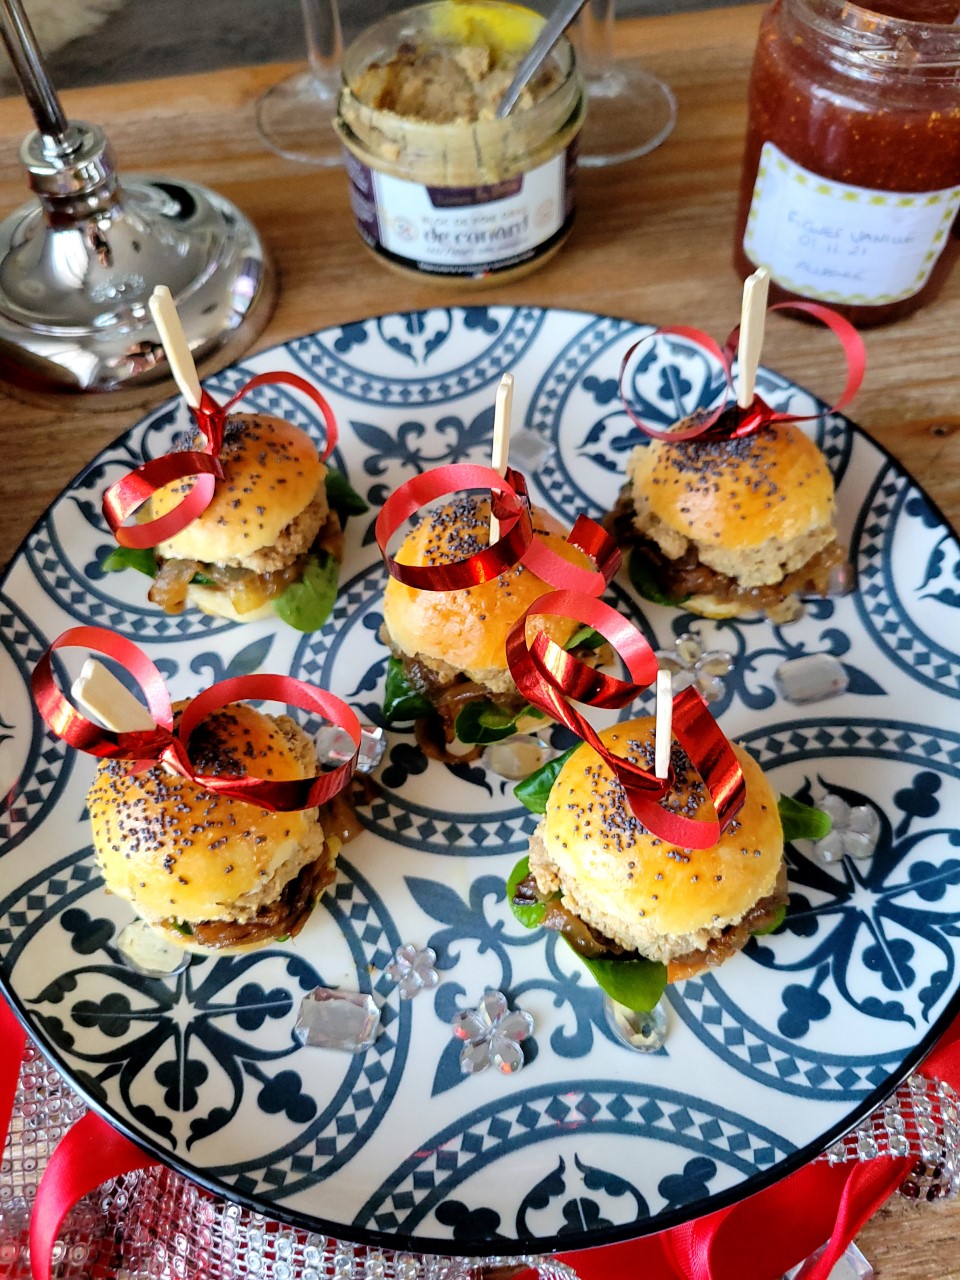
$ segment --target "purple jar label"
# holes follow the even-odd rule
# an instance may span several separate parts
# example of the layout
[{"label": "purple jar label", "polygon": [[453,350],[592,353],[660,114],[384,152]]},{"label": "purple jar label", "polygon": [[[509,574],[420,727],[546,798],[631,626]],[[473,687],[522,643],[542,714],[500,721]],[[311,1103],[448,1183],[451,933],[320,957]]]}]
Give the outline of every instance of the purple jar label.
[{"label": "purple jar label", "polygon": [[349,152],[344,155],[354,213],[360,234],[369,245],[388,258],[428,273],[474,276],[515,266],[544,252],[565,232],[572,216],[576,142],[539,167],[501,182],[468,187],[427,186],[370,169]]},{"label": "purple jar label", "polygon": [[425,187],[428,197],[434,208],[461,208],[488,204],[521,194],[524,182],[524,175],[520,174],[513,178],[499,183],[468,187]]}]

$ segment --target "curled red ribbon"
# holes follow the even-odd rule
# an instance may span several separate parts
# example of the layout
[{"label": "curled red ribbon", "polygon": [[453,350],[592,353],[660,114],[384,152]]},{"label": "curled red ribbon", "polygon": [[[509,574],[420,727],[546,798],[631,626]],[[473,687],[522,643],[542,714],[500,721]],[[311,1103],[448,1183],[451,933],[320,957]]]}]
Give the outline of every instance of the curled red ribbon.
[{"label": "curled red ribbon", "polygon": [[[520,562],[542,580],[559,589],[569,589],[599,596],[620,567],[621,553],[611,537],[594,521],[581,513],[566,540],[590,558],[596,566],[592,571],[571,563],[547,545],[533,530],[529,496],[524,475],[508,467],[504,476],[490,467],[471,464],[453,464],[430,469],[401,484],[385,502],[376,521],[375,536],[389,574],[411,588],[429,591],[447,591],[467,589],[493,579]],[[500,521],[500,540],[463,560],[441,565],[417,566],[399,564],[386,550],[392,536],[406,520],[428,502],[451,493],[468,489],[490,489],[492,513]]]},{"label": "curled red ribbon", "polygon": [[[677,429],[681,424],[662,430],[645,423],[633,410],[623,389],[623,380],[630,359],[641,346],[660,335],[674,334],[688,339],[716,358],[724,372],[728,396],[732,393],[732,363],[738,349],[740,325],[731,331],[722,349],[706,333],[683,326],[659,328],[630,346],[622,358],[618,379],[621,401],[632,422],[651,438],[677,443],[693,439],[714,440],[744,437],[769,424],[807,421],[821,416],[821,411],[811,414],[792,414],[773,410],[758,394],[746,409],[725,399],[720,406],[708,412],[695,414],[688,427]],[[803,302],[786,302],[773,305],[769,310],[787,310],[803,312],[818,320],[832,330],[840,342],[846,361],[847,375],[841,398],[826,412],[836,412],[849,403],[859,389],[865,372],[866,354],[862,338],[852,324],[833,310],[819,304]]]},{"label": "curled red ribbon", "polygon": [[[192,699],[183,711],[176,728],[169,694],[159,670],[135,643],[99,626],[69,628],[50,645],[35,667],[31,679],[34,701],[48,728],[74,748],[103,759],[130,760],[133,772],[162,763],[205,790],[275,811],[295,811],[325,804],[346,787],[355,771],[361,739],[361,726],[353,710],[335,695],[288,676],[262,674],[234,677],[218,682]],[[248,776],[208,775],[196,771],[188,756],[188,743],[193,730],[216,710],[241,699],[271,699],[317,713],[349,734],[355,748],[351,759],[328,772],[304,779],[274,780]],[[60,692],[53,675],[52,654],[57,649],[80,647],[113,658],[135,677],[156,725],[152,729],[121,733],[109,730],[84,717]]]},{"label": "curled red ribbon", "polygon": [[[698,691],[691,687],[674,696],[672,731],[704,783],[716,812],[712,819],[690,818],[664,807],[661,803],[676,785],[672,768],[666,780],[609,751],[588,721],[569,704],[571,699],[593,707],[616,708],[626,706],[656,678],[657,659],[641,632],[607,603],[575,591],[553,591],[538,598],[512,628],[506,643],[507,662],[516,685],[528,702],[568,727],[602,758],[623,786],[632,811],[651,833],[679,847],[693,849],[713,847],[743,805],[746,788],[740,763]],[[526,620],[532,615],[561,616],[595,628],[612,645],[624,663],[632,680],[622,681],[595,670],[560,647],[541,629],[528,645]]]},{"label": "curled red ribbon", "polygon": [[[224,478],[219,456],[222,449],[226,419],[235,405],[254,389],[264,385],[289,385],[301,391],[319,408],[325,424],[325,446],[320,459],[325,462],[338,441],[338,428],[330,405],[319,391],[299,375],[285,370],[258,374],[248,381],[222,407],[203,389],[199,407],[191,409],[204,442],[204,449],[171,453],[150,461],[128,473],[107,490],[102,503],[103,514],[119,545],[133,548],[150,548],[182,531],[211,504],[217,479]],[[128,526],[124,523],[160,488],[194,476],[194,483],[178,505],[158,519]]]}]

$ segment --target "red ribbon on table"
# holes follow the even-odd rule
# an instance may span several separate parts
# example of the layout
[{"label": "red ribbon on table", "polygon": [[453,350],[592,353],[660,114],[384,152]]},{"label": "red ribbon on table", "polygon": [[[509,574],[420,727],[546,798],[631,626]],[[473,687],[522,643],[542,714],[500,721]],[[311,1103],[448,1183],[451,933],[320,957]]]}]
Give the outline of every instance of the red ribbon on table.
[{"label": "red ribbon on table", "polygon": [[[661,804],[677,784],[672,763],[666,780],[610,751],[583,715],[571,706],[571,699],[594,707],[619,708],[630,704],[657,675],[657,659],[642,633],[612,607],[594,597],[571,591],[556,591],[540,596],[510,630],[506,646],[508,665],[517,688],[529,703],[565,725],[599,755],[622,784],[631,809],[647,829],[664,840],[684,848],[712,848],[745,802],[745,786],[740,763],[699,692],[691,686],[674,697],[672,731],[706,786],[716,814],[710,819],[689,818]],[[597,671],[556,644],[545,630],[538,629],[530,643],[527,638],[528,619],[534,616],[558,616],[575,620],[598,631],[617,651],[632,679],[625,682]]]},{"label": "red ribbon on table", "polygon": [[[833,1165],[823,1161],[813,1162],[747,1199],[664,1232],[621,1243],[558,1255],[585,1280],[608,1280],[612,1277],[644,1276],[644,1280],[775,1280],[828,1241],[825,1251],[809,1273],[808,1280],[827,1280],[834,1265],[869,1217],[898,1189],[912,1169],[914,1157],[884,1158]],[[50,1280],[52,1251],[65,1216],[83,1196],[115,1177],[161,1164],[91,1111],[72,1126],[51,1155],[38,1187],[30,1228],[31,1261],[35,1280]],[[0,998],[0,1040],[6,1051],[0,1058],[0,1151],[9,1127],[26,1035],[12,1009]],[[923,1074],[960,1089],[960,1018],[956,1019],[920,1067]]]},{"label": "red ribbon on table", "polygon": [[[706,441],[744,437],[770,424],[807,421],[821,416],[821,411],[811,414],[793,414],[773,410],[758,394],[747,408],[724,401],[719,407],[709,412],[695,414],[687,427],[678,429],[679,423],[663,431],[646,423],[634,412],[623,389],[623,381],[630,359],[639,348],[659,335],[677,335],[688,339],[716,358],[724,372],[728,395],[732,393],[732,364],[739,345],[740,325],[731,331],[722,349],[704,332],[684,326],[658,328],[631,346],[623,356],[618,379],[621,398],[625,410],[635,425],[652,438],[674,443],[697,439]],[[773,305],[769,311],[788,310],[804,313],[821,322],[833,331],[841,343],[847,366],[847,378],[841,397],[827,412],[835,412],[847,405],[859,389],[865,372],[866,354],[862,338],[851,323],[831,309],[815,303],[790,302]]]},{"label": "red ribbon on table", "polygon": [[[102,503],[103,514],[119,545],[133,548],[150,548],[182,531],[211,504],[217,482],[224,474],[219,458],[223,443],[226,419],[235,405],[254,389],[264,385],[289,385],[302,392],[320,409],[325,425],[325,446],[320,459],[325,462],[338,441],[338,428],[330,405],[319,391],[299,375],[283,370],[256,375],[249,380],[222,407],[203,389],[200,406],[191,409],[203,441],[203,450],[176,451],[152,460],[125,475],[107,490]],[[191,476],[196,480],[178,505],[158,519],[128,526],[124,523],[160,489]]]},{"label": "red ribbon on table", "polygon": [[[289,676],[258,674],[227,678],[195,696],[181,712],[179,723],[175,725],[169,692],[157,667],[135,643],[104,628],[85,626],[67,629],[47,649],[32,672],[31,683],[36,706],[50,730],[73,747],[102,759],[131,760],[133,772],[163,763],[202,788],[273,811],[292,811],[323,805],[344,789],[355,771],[361,740],[361,724],[352,709],[335,695]],[[188,755],[189,738],[196,727],[222,706],[245,699],[271,699],[314,712],[349,733],[355,749],[350,760],[328,772],[304,779],[271,780],[252,776],[208,775],[195,770]],[[60,692],[53,674],[52,655],[57,649],[81,647],[117,660],[133,676],[144,694],[155,725],[153,729],[118,733],[104,728],[82,715]]]},{"label": "red ribbon on table", "polygon": [[[389,575],[413,589],[439,592],[466,589],[494,579],[519,562],[552,587],[571,589],[599,596],[619,569],[622,556],[612,537],[588,516],[579,515],[566,541],[584,553],[597,566],[592,571],[573,564],[547,545],[533,530],[530,501],[526,481],[522,473],[508,467],[503,477],[493,468],[471,464],[451,464],[422,472],[400,485],[385,502],[376,521],[375,536]],[[440,565],[415,566],[399,564],[386,550],[392,536],[406,520],[428,502],[456,491],[471,489],[490,489],[492,513],[500,523],[500,538],[493,544],[460,561]]]}]

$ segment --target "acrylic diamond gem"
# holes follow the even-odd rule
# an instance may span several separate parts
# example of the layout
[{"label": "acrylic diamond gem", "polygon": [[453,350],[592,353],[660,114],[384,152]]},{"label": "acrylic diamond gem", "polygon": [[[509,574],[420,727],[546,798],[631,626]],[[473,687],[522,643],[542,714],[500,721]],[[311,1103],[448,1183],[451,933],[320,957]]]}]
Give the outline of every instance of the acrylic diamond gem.
[{"label": "acrylic diamond gem", "polygon": [[693,685],[708,702],[719,701],[726,693],[725,677],[730,674],[734,663],[732,655],[723,650],[704,650],[700,637],[691,632],[685,632],[675,640],[673,650],[661,649],[654,652],[659,666],[671,672],[673,679],[673,691],[675,695]]},{"label": "acrylic diamond gem", "polygon": [[[872,1266],[855,1244],[851,1243],[830,1272],[830,1280],[873,1280],[875,1273]],[[810,1257],[787,1273],[783,1280],[801,1280],[810,1273],[815,1263],[822,1255],[827,1246],[823,1246]]]},{"label": "acrylic diamond gem", "polygon": [[[353,741],[348,732],[339,726],[326,725],[317,732],[315,742],[318,759],[322,764],[338,765],[347,762],[353,755]],[[382,727],[362,726],[360,747],[357,766],[358,772],[367,773],[375,769],[382,759],[386,748],[385,736]]]},{"label": "acrylic diamond gem", "polygon": [[783,662],[774,670],[774,679],[781,696],[797,706],[838,696],[848,690],[849,678],[843,665],[832,655],[820,653],[806,655]]},{"label": "acrylic diamond gem", "polygon": [[373,1044],[380,1029],[380,1012],[372,995],[356,992],[346,992],[317,987],[303,998],[294,1030],[296,1036],[302,1044],[313,1047],[337,1049],[353,1053],[362,1053]]},{"label": "acrylic diamond gem", "polygon": [[668,1025],[665,1002],[661,1000],[651,1011],[635,1011],[605,996],[603,1003],[608,1025],[620,1041],[627,1047],[639,1052],[657,1052],[666,1041]]},{"label": "acrylic diamond gem", "polygon": [[829,816],[832,822],[831,832],[813,845],[813,856],[824,863],[831,863],[846,857],[857,859],[867,859],[873,855],[880,835],[881,827],[879,816],[869,805],[850,806],[841,797],[828,792],[818,802],[818,807]]},{"label": "acrylic diamond gem", "polygon": [[528,429],[521,429],[512,433],[510,443],[510,451],[511,465],[527,473],[538,471],[555,452],[555,446],[538,433]]},{"label": "acrylic diamond gem", "polygon": [[405,944],[396,950],[393,960],[386,970],[387,974],[398,986],[399,993],[402,999],[413,999],[421,990],[432,989],[439,984],[439,976],[435,967],[437,957],[435,951],[429,947],[419,950],[411,944]]},{"label": "acrylic diamond gem", "polygon": [[525,778],[544,764],[548,756],[555,753],[544,747],[537,738],[531,735],[518,735],[487,746],[483,753],[484,762],[493,773],[508,780],[517,781]]},{"label": "acrylic diamond gem", "polygon": [[475,1009],[463,1010],[456,1014],[451,1023],[451,1030],[456,1037],[464,1042],[460,1055],[460,1064],[463,1074],[477,1074],[492,1065],[505,1074],[512,1074],[521,1070],[524,1064],[524,1056],[519,1044],[533,1033],[534,1025],[532,1017],[520,1008],[509,1012],[506,998],[501,992],[488,989]]},{"label": "acrylic diamond gem", "polygon": [[182,973],[189,965],[192,956],[179,945],[167,939],[148,925],[145,921],[137,919],[125,926],[117,937],[117,948],[129,968],[146,977],[167,977]]}]

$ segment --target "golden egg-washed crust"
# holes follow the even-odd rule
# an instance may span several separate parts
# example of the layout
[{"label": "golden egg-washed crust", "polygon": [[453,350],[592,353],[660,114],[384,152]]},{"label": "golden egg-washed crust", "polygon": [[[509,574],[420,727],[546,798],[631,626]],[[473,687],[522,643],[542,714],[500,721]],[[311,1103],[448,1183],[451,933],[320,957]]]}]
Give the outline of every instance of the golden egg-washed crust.
[{"label": "golden egg-washed crust", "polygon": [[[824,529],[833,534],[834,490],[832,475],[817,446],[796,424],[775,424],[737,440],[672,442],[653,441],[632,451],[626,468],[633,485],[638,528],[653,535],[669,556],[680,556],[687,542],[695,543],[706,563],[711,552],[723,551],[742,558],[770,543],[786,545],[788,558],[797,559],[788,544],[803,543],[795,549],[801,564],[822,544],[817,535]],[[716,566],[722,572],[741,577],[734,569]],[[680,540],[671,548],[669,534]]]},{"label": "golden egg-washed crust", "polygon": [[[273,900],[292,877],[323,853],[324,834],[315,809],[275,814],[254,804],[218,796],[158,766],[139,774],[129,774],[127,761],[101,763],[87,798],[95,851],[108,889],[131,901],[147,921],[240,919],[253,916],[261,902]],[[317,766],[311,741],[293,720],[283,716],[273,719],[244,704],[233,704],[216,712],[193,732],[188,749],[197,770],[216,775],[249,775],[280,780],[312,776]]]},{"label": "golden egg-washed crust", "polygon": [[[281,534],[318,496],[327,470],[307,432],[281,419],[259,414],[238,414],[228,416],[220,458],[225,478],[218,481],[212,502],[200,516],[175,536],[156,547],[162,557],[223,564],[245,564],[258,550],[275,545]],[[186,481],[165,487],[151,498],[151,516],[158,517],[174,507],[193,481]],[[319,525],[326,514],[325,494]]]},{"label": "golden egg-washed crust", "polygon": [[[561,890],[566,905],[590,925],[627,948],[664,962],[705,946],[774,889],[782,859],[783,839],[776,799],[758,764],[740,747],[733,744],[746,781],[746,799],[740,813],[715,846],[705,850],[682,849],[648,833],[626,804],[623,789],[609,768],[587,745],[580,747],[565,764],[551,790],[544,819],[531,846],[531,868],[542,891]],[[601,733],[602,740],[615,754],[652,767],[655,720],[649,717],[612,726]],[[710,798],[682,749],[674,742],[672,761],[682,785],[668,803],[690,817],[712,813]]]},{"label": "golden egg-washed crust", "polygon": [[[388,580],[384,602],[384,625],[393,649],[431,664],[443,663],[491,687],[496,687],[498,673],[507,673],[505,646],[508,631],[534,600],[553,588],[522,565],[516,565],[495,579],[465,590],[442,592],[421,591],[405,586],[392,577]],[[403,542],[396,556],[398,563],[412,565],[440,565],[464,559],[489,545],[489,499],[468,496],[445,505],[426,515]],[[550,547],[580,567],[591,567],[588,557],[565,542],[566,529],[548,513],[534,508],[534,527]],[[561,618],[544,619],[544,629],[561,645],[580,627],[577,623]]]}]

